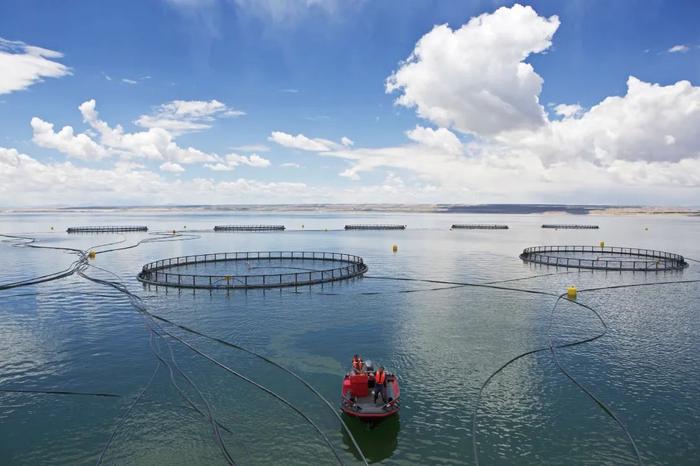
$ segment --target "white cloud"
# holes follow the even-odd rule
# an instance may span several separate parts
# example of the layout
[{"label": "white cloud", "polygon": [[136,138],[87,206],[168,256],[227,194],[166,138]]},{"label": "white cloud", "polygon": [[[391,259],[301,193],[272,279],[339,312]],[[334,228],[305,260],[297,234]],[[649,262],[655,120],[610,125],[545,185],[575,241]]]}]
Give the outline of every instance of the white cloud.
[{"label": "white cloud", "polygon": [[556,114],[565,118],[570,118],[578,116],[582,113],[583,109],[580,105],[576,104],[559,104],[553,107]]},{"label": "white cloud", "polygon": [[142,132],[128,133],[119,125],[114,128],[110,127],[107,123],[100,119],[96,107],[96,103],[94,99],[81,103],[79,109],[85,122],[98,132],[100,137],[100,144],[113,154],[128,158],[143,158],[185,164],[217,161],[217,155],[206,153],[192,147],[183,148],[174,142],[172,133],[162,128],[155,127]]},{"label": "white cloud", "polygon": [[45,78],[57,78],[71,74],[70,68],[53,60],[62,58],[62,53],[30,45],[17,41],[11,41],[0,38],[0,95],[23,90]]},{"label": "white cloud", "polygon": [[341,139],[341,143],[342,145],[347,147],[352,146],[354,145],[354,141],[344,136]]},{"label": "white cloud", "polygon": [[269,160],[254,154],[247,156],[232,153],[226,155],[223,159],[219,159],[218,163],[209,164],[205,164],[206,167],[214,171],[233,171],[237,166],[242,165],[258,168],[264,168],[268,167],[272,164]]},{"label": "white cloud", "polygon": [[418,115],[440,126],[453,128],[464,133],[492,135],[505,131],[527,128],[536,128],[545,124],[546,116],[538,98],[543,80],[525,60],[530,54],[543,52],[550,47],[552,38],[559,25],[559,20],[555,15],[549,18],[539,17],[532,7],[516,4],[511,8],[502,7],[490,14],[486,14],[473,18],[466,24],[454,31],[447,25],[436,26],[419,40],[409,58],[387,79],[385,91],[401,93],[395,103],[410,108],[415,107]]},{"label": "white cloud", "polygon": [[577,118],[554,121],[536,131],[511,135],[507,138],[500,138],[500,142],[515,150],[529,150],[539,155],[546,164],[575,159],[583,159],[602,166],[608,166],[617,160],[659,162],[675,162],[700,156],[700,98],[700,87],[694,87],[688,80],[665,86],[644,82],[631,76],[627,82],[628,89],[626,95],[608,97]]},{"label": "white cloud", "polygon": [[689,51],[690,49],[687,45],[679,44],[680,45],[675,45],[667,50],[670,53],[685,53]]},{"label": "white cloud", "polygon": [[138,83],[138,81],[132,79],[126,78],[122,78],[121,81],[126,84],[133,85],[139,84]]},{"label": "white cloud", "polygon": [[180,164],[171,162],[166,162],[162,164],[159,167],[161,171],[162,171],[174,173],[181,173],[185,171],[185,170]]},{"label": "white cloud", "polygon": [[301,165],[297,163],[291,162],[287,162],[280,164],[280,167],[285,168],[293,168],[297,169],[301,168]]},{"label": "white cloud", "polygon": [[314,139],[309,138],[301,134],[293,135],[278,131],[273,131],[268,139],[269,140],[285,147],[307,151],[320,152],[328,151],[339,145],[328,140],[318,138]]},{"label": "white cloud", "polygon": [[250,145],[244,145],[232,147],[232,149],[237,150],[243,152],[267,152],[271,149],[270,148],[262,144],[254,144]]},{"label": "white cloud", "polygon": [[267,183],[243,178],[221,182],[206,178],[168,180],[157,173],[142,169],[137,165],[120,162],[111,169],[96,169],[80,167],[69,162],[59,163],[43,163],[15,149],[0,147],[0,205],[16,207],[27,206],[70,205],[99,205],[199,203],[283,203],[293,199],[303,203],[325,198],[326,193],[303,183],[277,182]]},{"label": "white cloud", "polygon": [[151,115],[141,115],[134,123],[145,128],[162,128],[176,134],[207,129],[211,127],[211,122],[220,117],[236,117],[245,115],[245,112],[231,108],[216,99],[210,101],[190,100],[175,100],[158,106]]},{"label": "white cloud", "polygon": [[406,132],[408,138],[424,146],[437,148],[451,154],[460,154],[463,150],[462,144],[454,133],[445,128],[439,128],[435,130],[417,125],[414,129]]},{"label": "white cloud", "polygon": [[83,133],[75,135],[72,126],[64,126],[60,131],[56,132],[53,129],[53,124],[47,122],[35,116],[31,121],[33,133],[32,141],[36,144],[41,147],[57,150],[69,156],[85,160],[98,160],[108,156],[107,151],[101,146],[91,139],[89,135]]}]

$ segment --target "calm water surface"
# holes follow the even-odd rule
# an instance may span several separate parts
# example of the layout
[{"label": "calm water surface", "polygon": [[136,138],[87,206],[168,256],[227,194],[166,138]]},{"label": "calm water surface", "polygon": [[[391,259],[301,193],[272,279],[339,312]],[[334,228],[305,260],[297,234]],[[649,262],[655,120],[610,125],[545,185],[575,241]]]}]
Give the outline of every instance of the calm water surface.
[{"label": "calm water surface", "polygon": [[[560,294],[572,283],[580,289],[610,285],[700,279],[697,262],[681,273],[626,273],[576,271],[527,265],[517,258],[523,247],[546,244],[599,244],[660,249],[700,259],[700,218],[507,215],[277,213],[273,214],[113,213],[1,214],[0,233],[36,236],[39,245],[87,249],[95,245],[127,239],[120,247],[150,237],[146,234],[66,235],[67,226],[98,224],[144,224],[152,230],[195,230],[196,240],[152,243],[99,255],[90,263],[119,275],[130,290],[140,295],[149,311],[206,334],[243,345],[297,371],[335,405],[339,397],[341,381],[353,353],[360,353],[399,374],[402,392],[401,416],[371,426],[347,419],[370,462],[393,464],[473,464],[472,421],[480,386],[501,365],[522,352],[559,344],[585,339],[601,333],[601,323],[590,310],[564,301],[551,313],[556,297],[510,290],[379,279],[383,277],[478,283],[530,277],[501,286]],[[153,351],[170,357],[170,348],[179,367],[195,383],[222,427],[222,439],[237,464],[334,464],[334,456],[317,432],[295,412],[169,337],[150,339],[147,319],[118,291],[74,275],[58,281],[0,291],[0,389],[113,393],[121,397],[0,392],[0,464],[95,464],[114,431],[115,435],[102,459],[108,464],[225,464],[208,420],[185,402],[177,386],[202,410],[206,406],[182,376],[159,364]],[[608,325],[608,333],[597,341],[556,351],[561,364],[582,384],[612,408],[629,430],[646,464],[691,465],[700,464],[700,284],[688,283],[582,292],[577,299],[597,310]],[[548,350],[518,360],[496,376],[484,392],[476,423],[479,458],[482,464],[636,464],[634,452],[622,429],[558,369]],[[362,256],[370,267],[366,278],[314,287],[226,293],[145,287],[134,278],[144,263],[178,255],[249,250],[294,250],[342,252]],[[317,423],[348,465],[360,461],[334,415],[298,381],[250,355],[166,325],[166,329],[218,361],[282,395]],[[18,247],[16,242],[0,242],[0,285],[66,269],[77,257],[64,251]],[[285,224],[289,231],[269,233],[212,233],[214,224]],[[406,231],[339,231],[347,223],[397,223],[409,225]],[[509,231],[448,231],[452,223],[508,223]],[[542,230],[541,223],[596,223],[601,230]],[[106,271],[90,267],[86,274],[112,280]],[[133,404],[152,376],[148,390]]]}]

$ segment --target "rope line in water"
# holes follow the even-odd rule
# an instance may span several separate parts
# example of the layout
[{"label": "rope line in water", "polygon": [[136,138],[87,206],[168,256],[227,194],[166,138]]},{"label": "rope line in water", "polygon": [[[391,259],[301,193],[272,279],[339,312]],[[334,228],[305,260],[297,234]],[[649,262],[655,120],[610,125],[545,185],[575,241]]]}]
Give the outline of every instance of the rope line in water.
[{"label": "rope line in water", "polygon": [[[315,422],[298,408],[279,394],[239,373],[205,353],[199,350],[183,339],[161,327],[161,331],[190,349],[197,354],[201,356],[235,376],[272,396],[298,414],[317,431],[327,445],[331,450],[341,466],[344,464],[337,451],[326,435],[318,426]],[[83,277],[91,281],[112,287],[122,292],[127,296],[134,307],[144,314],[156,318],[156,314],[151,314],[142,303],[141,298],[128,290],[124,284],[89,276],[81,271],[79,274]],[[101,269],[114,275],[117,275],[112,272]]]},{"label": "rope line in water", "polygon": [[113,430],[107,442],[103,448],[99,456],[96,464],[99,466],[103,461],[103,457],[111,445],[117,433],[125,423],[131,412],[138,403],[145,393],[150,387],[161,365],[160,361],[158,361],[154,370],[150,378],[138,395],[121,417],[120,420]]},{"label": "rope line in water", "polygon": [[189,333],[191,333],[229,347],[239,350],[256,357],[268,363],[290,375],[300,382],[317,396],[320,400],[324,402],[339,421],[351,440],[354,447],[365,463],[367,462],[362,451],[346,424],[336,410],[326,398],[316,389],[304,379],[291,370],[281,365],[273,360],[253,351],[234,343],[215,337],[206,334],[186,326],[174,322],[166,318],[151,313],[154,318],[163,322],[174,326]]},{"label": "rope line in water", "polygon": [[[191,379],[178,368],[179,373],[185,378],[190,385],[198,394],[200,398],[205,405],[207,413],[205,413],[199,409],[185,393],[181,389],[175,380],[173,368],[160,354],[156,349],[156,345],[151,337],[150,342],[153,353],[159,361],[168,368],[170,375],[171,382],[180,394],[193,409],[208,420],[212,428],[216,444],[220,449],[227,463],[232,466],[236,464],[226,447],[219,430],[221,424],[214,418],[211,407],[201,392]],[[162,336],[153,329],[151,329],[152,335]],[[171,349],[171,355],[173,363],[177,366],[175,362],[174,355]],[[230,434],[232,431],[224,427]]]},{"label": "rope line in water", "polygon": [[[551,334],[551,329],[553,325],[554,316],[557,306],[566,294],[561,294],[552,308],[548,332],[549,342],[549,349],[553,357],[553,359],[559,370],[569,379],[582,391],[587,395],[610,417],[614,420],[623,431],[627,437],[634,451],[636,458],[637,464],[641,466],[643,464],[639,450],[631,434],[625,425],[608,405],[582,384],[564,368],[558,358]],[[598,318],[604,328],[603,334],[607,334],[608,326],[598,312],[590,306],[567,299],[569,301],[577,304],[593,312]]]},{"label": "rope line in water", "polygon": [[9,388],[1,387],[0,392],[9,393],[19,393],[38,394],[61,395],[74,395],[85,396],[108,397],[113,397],[117,398],[122,396],[118,394],[97,392],[83,392],[60,390],[29,389],[13,388]]}]

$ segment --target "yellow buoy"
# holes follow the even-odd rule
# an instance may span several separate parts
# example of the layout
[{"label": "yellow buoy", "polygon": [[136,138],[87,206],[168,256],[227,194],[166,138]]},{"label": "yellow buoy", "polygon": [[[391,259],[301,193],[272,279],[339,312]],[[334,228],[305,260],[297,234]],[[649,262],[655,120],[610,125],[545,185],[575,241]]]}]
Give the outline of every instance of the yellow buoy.
[{"label": "yellow buoy", "polygon": [[96,252],[93,250],[91,250],[90,252],[89,250],[88,257],[91,259],[95,259],[96,257]]},{"label": "yellow buoy", "polygon": [[567,292],[567,297],[570,299],[575,299],[577,295],[577,290],[575,286],[573,285],[572,285],[568,287]]},{"label": "yellow buoy", "polygon": [[603,248],[605,247],[605,243],[604,241],[600,241],[600,247]]},{"label": "yellow buoy", "polygon": [[392,250],[395,254],[398,250],[398,245],[394,244],[392,247]]}]

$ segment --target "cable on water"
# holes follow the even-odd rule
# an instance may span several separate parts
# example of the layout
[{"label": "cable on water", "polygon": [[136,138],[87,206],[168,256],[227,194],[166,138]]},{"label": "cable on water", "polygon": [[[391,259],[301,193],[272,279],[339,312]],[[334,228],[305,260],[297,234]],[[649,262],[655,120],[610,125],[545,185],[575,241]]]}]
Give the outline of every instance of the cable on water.
[{"label": "cable on water", "polygon": [[105,454],[111,445],[116,434],[121,428],[126,421],[131,412],[138,403],[145,393],[150,387],[161,365],[160,361],[158,361],[154,370],[150,378],[138,395],[129,406],[120,419],[120,420],[113,430],[107,442],[104,446],[98,458],[97,463],[98,466],[102,463]]},{"label": "cable on water", "polygon": [[[153,353],[160,362],[168,368],[172,384],[191,407],[201,415],[207,418],[212,428],[215,440],[226,461],[230,465],[236,465],[234,460],[227,449],[219,431],[219,426],[223,427],[219,422],[214,419],[210,405],[201,392],[191,379],[179,369],[175,362],[174,355],[171,350],[172,361],[181,375],[185,378],[190,385],[198,394],[200,398],[205,405],[207,413],[205,413],[198,408],[179,386],[175,380],[173,368],[159,353],[154,342],[153,335],[162,336],[153,329],[151,329],[151,334],[150,343]],[[224,427],[230,434],[232,431]]]},{"label": "cable on water", "polygon": [[[548,332],[549,342],[549,348],[555,363],[560,371],[568,378],[581,390],[586,394],[610,417],[614,420],[623,431],[627,437],[634,451],[638,466],[643,464],[639,450],[631,434],[625,425],[618,417],[610,407],[599,398],[590,390],[583,385],[564,368],[557,356],[551,333],[551,329],[553,325],[554,314],[558,304],[565,296],[565,293],[559,296],[552,308]],[[605,322],[597,311],[591,307],[582,303],[576,303],[581,306],[593,312],[598,318],[601,323],[604,327],[604,334],[607,333],[608,328]],[[575,303],[577,302],[567,298],[568,301]]]},{"label": "cable on water", "polygon": [[[185,340],[174,334],[159,326],[159,330],[182,344],[197,354],[201,356],[235,376],[263,391],[279,401],[294,411],[314,428],[331,450],[339,463],[344,464],[336,449],[325,434],[314,421],[293,404],[277,393],[234,370],[193,346]],[[160,318],[154,314],[150,313],[142,302],[141,298],[133,293],[122,283],[96,278],[79,271],[80,275],[88,280],[114,288],[124,293],[129,299],[133,306],[143,314],[165,322],[168,319]],[[114,273],[101,268],[101,270],[114,274]],[[361,450],[357,450],[362,454]]]},{"label": "cable on water", "polygon": [[91,392],[83,392],[60,390],[27,389],[15,388],[10,388],[0,387],[0,392],[9,393],[21,393],[38,394],[61,395],[95,396],[98,397],[113,397],[117,398],[122,396],[120,395],[111,393]]},{"label": "cable on water", "polygon": [[[229,465],[235,465],[235,462],[225,446],[219,430],[220,426],[229,433],[233,433],[227,428],[214,419],[210,404],[209,404],[201,391],[194,383],[180,368],[177,364],[172,350],[168,344],[170,351],[173,366],[163,358],[156,346],[154,342],[154,336],[164,339],[159,332],[163,329],[151,318],[146,318],[144,322],[150,334],[149,344],[153,353],[157,360],[169,370],[171,381],[173,385],[183,399],[196,411],[205,417],[211,424],[215,442],[220,449],[224,458]],[[178,372],[197,393],[200,398],[205,405],[207,414],[200,410],[184,392],[176,382],[174,376],[173,367],[175,367]],[[121,281],[121,279],[116,273],[95,265],[89,266],[112,275]],[[90,280],[95,281],[100,279],[93,279],[79,272],[81,276]],[[123,291],[117,290],[123,295]]]},{"label": "cable on water", "polygon": [[[299,375],[287,368],[277,363],[273,360],[237,344],[218,338],[203,333],[183,325],[178,324],[166,318],[154,314],[147,310],[141,302],[141,298],[131,292],[121,283],[119,288],[110,282],[102,284],[107,284],[127,294],[135,307],[148,316],[179,328],[185,331],[216,342],[229,347],[242,351],[258,358],[282,370],[296,379],[311,391],[316,396],[325,403],[341,424],[342,428],[348,435],[355,449],[366,465],[367,461],[354,436],[347,425],[337,411],[325,397],[309,383]],[[113,272],[92,265],[90,266],[99,269],[116,276]],[[81,275],[90,280],[99,280],[88,276],[81,273]],[[134,300],[138,300],[140,304],[135,303]]]}]

